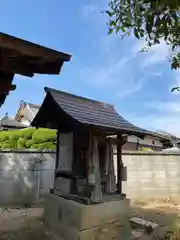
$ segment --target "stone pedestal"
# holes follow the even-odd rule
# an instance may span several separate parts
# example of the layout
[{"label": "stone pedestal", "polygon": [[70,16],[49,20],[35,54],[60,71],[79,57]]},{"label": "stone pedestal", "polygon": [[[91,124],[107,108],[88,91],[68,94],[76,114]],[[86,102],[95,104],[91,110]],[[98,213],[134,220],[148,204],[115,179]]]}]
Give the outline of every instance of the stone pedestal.
[{"label": "stone pedestal", "polygon": [[129,224],[130,210],[130,204],[128,199],[121,200],[117,201],[111,201],[98,204],[90,205],[86,205],[70,200],[65,199],[54,194],[50,194],[47,198],[45,204],[45,209],[44,218],[46,227],[60,237],[58,239],[75,240],[116,240],[114,239],[123,240],[127,240],[132,239],[131,229]]}]

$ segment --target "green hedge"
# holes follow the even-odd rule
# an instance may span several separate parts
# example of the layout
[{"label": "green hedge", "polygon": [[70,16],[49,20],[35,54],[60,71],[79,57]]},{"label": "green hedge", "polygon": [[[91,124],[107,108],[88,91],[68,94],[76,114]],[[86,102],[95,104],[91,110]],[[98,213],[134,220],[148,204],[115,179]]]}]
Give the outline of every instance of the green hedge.
[{"label": "green hedge", "polygon": [[26,128],[26,129],[7,131],[1,131],[0,134],[0,148],[3,149],[24,149],[28,148],[33,149],[46,149],[55,150],[56,148],[56,130],[47,129],[43,128],[40,128],[36,130],[36,128]]},{"label": "green hedge", "polygon": [[32,136],[32,141],[33,139],[34,143],[41,143],[43,142],[56,140],[56,130],[45,129],[43,128],[39,128]]}]

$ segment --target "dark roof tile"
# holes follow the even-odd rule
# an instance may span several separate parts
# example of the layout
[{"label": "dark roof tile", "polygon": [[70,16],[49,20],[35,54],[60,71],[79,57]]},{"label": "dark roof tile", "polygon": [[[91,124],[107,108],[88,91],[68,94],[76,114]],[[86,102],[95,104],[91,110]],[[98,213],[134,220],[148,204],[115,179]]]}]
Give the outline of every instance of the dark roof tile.
[{"label": "dark roof tile", "polygon": [[83,124],[93,125],[99,127],[127,132],[138,133],[146,134],[149,132],[148,131],[135,126],[126,120],[121,116],[120,116],[112,105],[85,98],[64,92],[49,88],[45,88],[46,92],[51,94],[51,95],[57,104],[69,115],[77,121]]}]

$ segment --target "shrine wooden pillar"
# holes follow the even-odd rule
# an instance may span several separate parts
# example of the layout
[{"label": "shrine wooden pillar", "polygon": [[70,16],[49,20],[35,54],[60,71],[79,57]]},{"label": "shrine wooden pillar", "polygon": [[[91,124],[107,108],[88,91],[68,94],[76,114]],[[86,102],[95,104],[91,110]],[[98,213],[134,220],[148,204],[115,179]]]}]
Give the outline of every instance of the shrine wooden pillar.
[{"label": "shrine wooden pillar", "polygon": [[56,155],[55,164],[54,179],[54,187],[52,188],[55,188],[55,184],[57,172],[59,162],[60,150],[60,138],[59,140],[60,134],[60,130],[59,127],[57,131],[56,146]]},{"label": "shrine wooden pillar", "polygon": [[118,133],[117,136],[117,193],[121,194],[122,192],[122,170],[123,166],[122,155],[122,146],[123,146],[125,142],[123,137],[122,135]]},{"label": "shrine wooden pillar", "polygon": [[101,183],[100,175],[99,160],[98,146],[97,137],[93,134],[95,133],[90,132],[89,137],[91,138],[89,138],[88,165],[88,184],[90,187],[91,188],[90,193],[90,198],[92,202],[97,202],[95,203],[101,202],[102,198]]}]

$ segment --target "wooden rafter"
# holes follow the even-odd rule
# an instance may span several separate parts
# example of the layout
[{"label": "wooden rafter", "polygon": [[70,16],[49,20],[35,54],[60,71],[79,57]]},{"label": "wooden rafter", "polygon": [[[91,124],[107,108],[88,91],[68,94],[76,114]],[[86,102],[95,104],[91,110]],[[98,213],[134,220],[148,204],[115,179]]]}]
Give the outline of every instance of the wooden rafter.
[{"label": "wooden rafter", "polygon": [[16,86],[11,84],[15,74],[18,74],[29,77],[33,77],[35,73],[36,74],[59,74],[64,61],[69,61],[71,57],[69,54],[64,53],[56,51],[56,50],[41,46],[10,35],[0,32],[0,106],[3,104],[6,97],[10,91],[15,90]]}]

